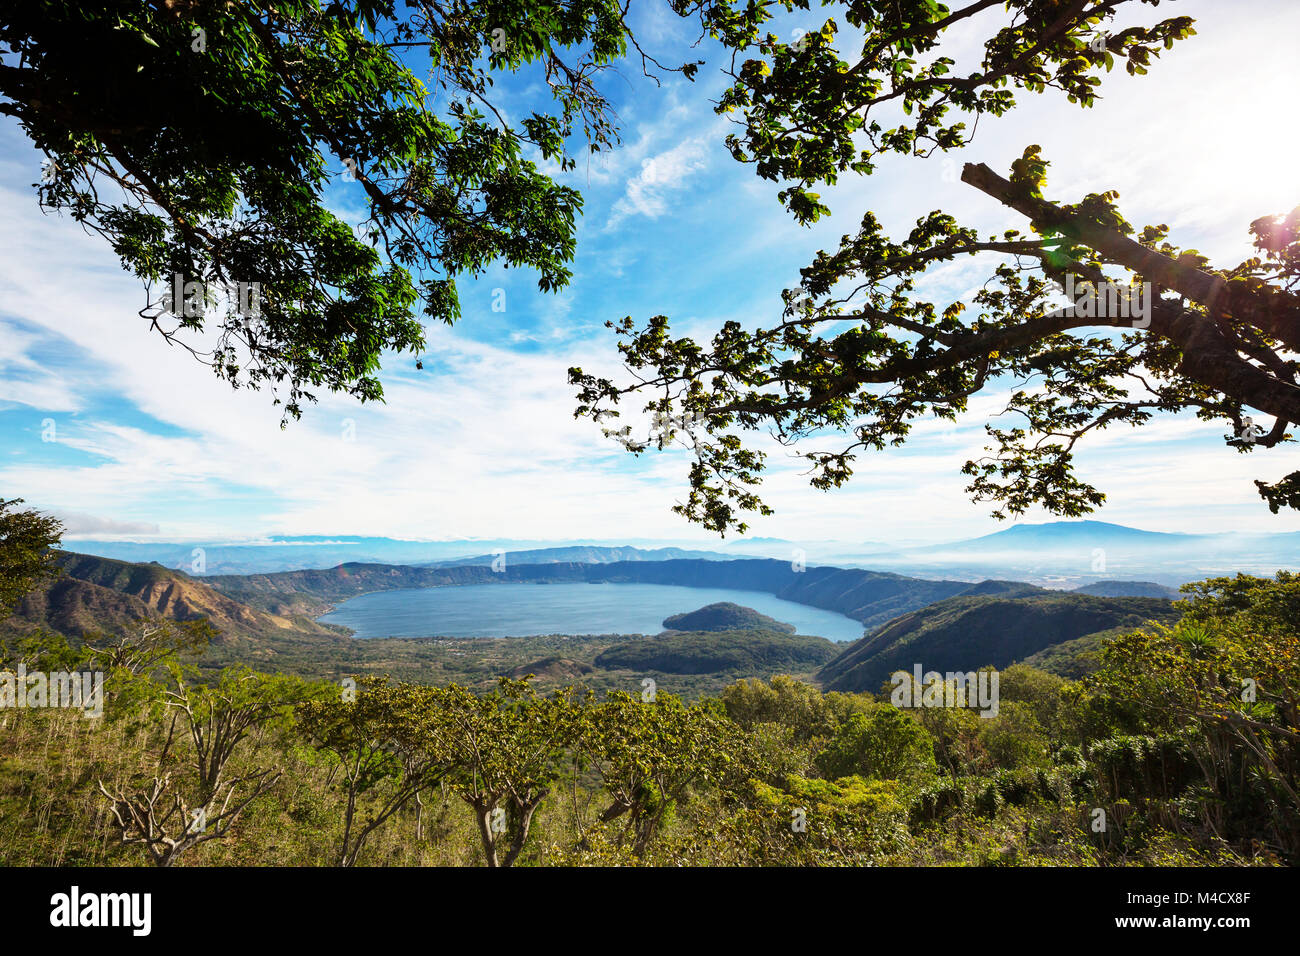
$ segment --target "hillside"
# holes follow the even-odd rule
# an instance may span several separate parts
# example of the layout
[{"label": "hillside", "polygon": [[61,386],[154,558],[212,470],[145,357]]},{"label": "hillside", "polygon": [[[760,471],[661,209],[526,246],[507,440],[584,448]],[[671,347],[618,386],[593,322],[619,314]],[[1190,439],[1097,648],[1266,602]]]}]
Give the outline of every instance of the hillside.
[{"label": "hillside", "polygon": [[961,596],[984,596],[1019,597],[1049,593],[1046,589],[1025,582],[989,579],[970,586],[961,592]]},{"label": "hillside", "polygon": [[610,647],[595,658],[595,666],[608,670],[628,670],[638,674],[649,672],[690,675],[717,674],[766,678],[775,673],[800,673],[813,671],[836,654],[836,645],[824,638],[803,636],[758,629],[699,632],[672,631],[656,636],[645,637]]},{"label": "hillside", "polygon": [[1110,598],[1048,592],[1024,597],[959,596],[902,616],[856,642],[824,667],[817,676],[828,690],[877,692],[895,670],[911,670],[919,662],[924,670],[949,671],[969,670],[988,665],[1003,667],[1049,647],[1112,628],[1137,627],[1149,620],[1171,621],[1177,617],[1169,600],[1140,597]]},{"label": "hillside", "polygon": [[1118,627],[1096,632],[1044,648],[1024,659],[1022,663],[1044,670],[1070,680],[1077,680],[1097,670],[1100,665],[1100,651],[1104,641],[1120,636],[1132,628]]},{"label": "hillside", "polygon": [[794,626],[776,620],[753,609],[729,602],[718,602],[700,608],[694,611],[670,616],[663,621],[664,629],[679,631],[716,631],[758,629],[794,634]]},{"label": "hillside", "polygon": [[263,645],[269,639],[300,640],[314,638],[340,639],[339,632],[304,617],[286,617],[250,607],[210,587],[206,582],[155,564],[136,564],[74,553],[62,553],[58,561],[64,573],[46,586],[27,595],[8,619],[0,623],[0,634],[24,634],[42,627],[75,639],[87,631],[98,630],[121,633],[143,619],[209,620],[219,632],[218,644]]}]

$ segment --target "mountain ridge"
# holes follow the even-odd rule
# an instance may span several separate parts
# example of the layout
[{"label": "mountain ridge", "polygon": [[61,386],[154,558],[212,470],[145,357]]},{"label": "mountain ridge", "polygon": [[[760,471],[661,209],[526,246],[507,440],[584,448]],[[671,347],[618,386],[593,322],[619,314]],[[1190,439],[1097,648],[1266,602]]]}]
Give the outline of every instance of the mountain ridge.
[{"label": "mountain ridge", "polygon": [[206,617],[218,630],[218,644],[246,644],[263,642],[268,636],[338,638],[340,631],[297,616],[287,616],[253,608],[222,593],[200,579],[154,564],[134,563],[62,551],[56,559],[62,573],[46,585],[25,595],[8,619],[0,622],[0,630],[22,635],[44,627],[71,638],[80,638],[85,631],[123,631],[147,620],[191,621]]},{"label": "mountain ridge", "polygon": [[968,671],[987,666],[1002,668],[1050,647],[1103,631],[1139,627],[1151,620],[1170,622],[1179,615],[1170,600],[1147,597],[1103,597],[1045,590],[1041,593],[1013,597],[960,595],[899,616],[853,643],[818,671],[818,678],[827,690],[877,692],[896,670],[911,671],[916,663],[927,671]]}]

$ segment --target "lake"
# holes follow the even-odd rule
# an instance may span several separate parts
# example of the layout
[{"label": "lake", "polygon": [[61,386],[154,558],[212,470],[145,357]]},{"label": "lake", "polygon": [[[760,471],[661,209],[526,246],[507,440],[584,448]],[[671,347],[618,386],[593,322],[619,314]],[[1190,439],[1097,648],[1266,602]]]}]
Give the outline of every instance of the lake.
[{"label": "lake", "polygon": [[500,637],[557,634],[657,634],[663,630],[662,621],[672,614],[692,611],[704,605],[725,601],[742,605],[794,626],[799,634],[823,636],[838,643],[862,638],[863,625],[841,614],[783,600],[764,592],[631,583],[502,583],[374,592],[349,599],[318,620],[325,623],[350,627],[358,638],[405,637]]}]

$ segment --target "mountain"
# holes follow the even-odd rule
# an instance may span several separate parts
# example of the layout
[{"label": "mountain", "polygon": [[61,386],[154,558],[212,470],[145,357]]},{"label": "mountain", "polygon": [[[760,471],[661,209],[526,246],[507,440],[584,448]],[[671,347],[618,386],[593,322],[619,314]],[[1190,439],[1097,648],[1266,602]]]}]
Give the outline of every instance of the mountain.
[{"label": "mountain", "polygon": [[1062,590],[1124,578],[1176,587],[1190,581],[1240,572],[1270,576],[1280,569],[1300,569],[1300,532],[1195,534],[1155,532],[1094,520],[1017,524],[986,536],[940,544],[859,553],[850,563],[886,564],[895,571],[923,577],[962,576],[1009,577]]},{"label": "mountain", "polygon": [[924,553],[936,551],[959,550],[966,553],[995,552],[1023,549],[1058,549],[1066,547],[1088,547],[1104,545],[1176,546],[1197,535],[1146,531],[1112,523],[1092,520],[1050,522],[1038,524],[1017,524],[999,532],[950,544],[936,545],[915,549],[913,553]]},{"label": "mountain", "polygon": [[794,634],[796,627],[776,620],[753,609],[729,602],[719,602],[699,608],[695,611],[670,616],[663,621],[664,629],[679,631],[713,631],[740,630],[754,628]]},{"label": "mountain", "polygon": [[1153,582],[1135,581],[1116,581],[1106,580],[1075,588],[1073,593],[1101,596],[1126,597],[1130,596],[1157,597],[1173,600],[1177,600],[1182,597],[1179,591]]},{"label": "mountain", "polygon": [[57,559],[63,573],[45,586],[25,596],[8,620],[0,622],[1,633],[21,634],[44,628],[77,639],[86,631],[100,630],[118,633],[136,627],[141,620],[156,619],[186,621],[207,618],[219,630],[219,644],[256,644],[271,636],[292,639],[327,637],[337,640],[340,632],[303,617],[288,617],[249,607],[218,591],[202,581],[155,564],[136,564],[64,551]]},{"label": "mountain", "polygon": [[643,583],[763,591],[787,600],[837,612],[872,626],[970,588],[969,582],[918,579],[890,573],[830,567],[812,567],[796,570],[791,562],[766,559],[738,559],[726,561],[687,559],[683,560],[620,562],[605,564],[554,563],[539,565],[506,565],[499,572],[483,566],[461,566],[438,568],[359,564],[345,564],[329,570],[303,570],[244,576],[217,575],[203,578],[210,586],[238,601],[277,614],[322,614],[339,601],[371,591],[492,583],[507,581]]},{"label": "mountain", "polygon": [[157,562],[168,568],[197,573],[249,573],[307,568],[331,567],[347,561],[363,561],[411,564],[462,557],[511,544],[492,542],[422,542],[377,537],[312,535],[308,536],[274,536],[255,542],[142,542],[95,540],[65,540],[65,546],[74,547],[82,553],[137,563]]},{"label": "mountain", "polygon": [[900,616],[847,648],[817,673],[826,690],[877,692],[895,670],[911,671],[918,662],[924,671],[966,671],[989,665],[1001,668],[1054,645],[1113,628],[1135,628],[1151,620],[1170,622],[1179,616],[1168,600],[1145,597],[1105,597],[1047,592],[1025,596],[957,596]]}]

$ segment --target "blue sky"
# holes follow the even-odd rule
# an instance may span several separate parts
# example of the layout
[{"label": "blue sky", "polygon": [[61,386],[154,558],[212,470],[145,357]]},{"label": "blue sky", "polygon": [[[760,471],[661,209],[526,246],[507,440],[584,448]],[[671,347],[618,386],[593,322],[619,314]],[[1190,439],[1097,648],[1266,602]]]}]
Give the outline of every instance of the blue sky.
[{"label": "blue sky", "polygon": [[[713,539],[668,511],[685,494],[685,451],[631,457],[588,420],[574,421],[568,366],[615,374],[620,366],[605,320],[668,314],[676,331],[706,336],[727,319],[769,321],[780,312],[780,293],[820,248],[832,247],[871,208],[895,236],[931,209],[944,208],[965,223],[996,231],[1022,223],[956,178],[962,161],[983,162],[1001,171],[1032,142],[1051,160],[1048,195],[1067,201],[1113,187],[1130,222],[1167,222],[1173,241],[1231,265],[1248,255],[1248,222],[1300,204],[1300,146],[1292,100],[1300,78],[1293,43],[1300,30],[1300,5],[1279,0],[1226,3],[1182,1],[1158,9],[1197,17],[1198,34],[1140,78],[1109,74],[1100,106],[1083,112],[1052,93],[1028,98],[1007,118],[982,121],[973,146],[947,160],[886,159],[876,174],[825,190],[835,215],[812,230],[796,227],[775,202],[778,188],[732,160],[721,145],[726,126],[708,106],[722,79],[706,66],[695,85],[670,78],[658,90],[629,65],[609,85],[622,117],[623,147],[563,177],[586,196],[573,282],[562,294],[542,294],[528,271],[493,269],[478,282],[462,282],[464,320],[453,329],[431,328],[423,372],[408,355],[385,364],[386,404],[366,406],[327,396],[284,431],[267,393],[237,392],[147,331],[137,312],[146,302],[141,283],[122,272],[109,248],[68,220],[40,214],[33,195],[41,160],[10,121],[0,122],[0,491],[65,517],[72,536],[246,539],[269,534],[355,534],[436,539],[471,537],[546,540],[648,538],[707,544]],[[759,437],[772,454],[763,497],[778,513],[753,520],[751,534],[803,540],[936,541],[978,535],[1003,527],[964,495],[960,464],[983,446],[982,426],[1006,401],[993,389],[958,424],[924,423],[906,448],[860,460],[850,486],[828,494],[808,488],[801,463]],[[1241,457],[1223,447],[1221,427],[1186,416],[1100,435],[1078,454],[1081,474],[1109,493],[1099,519],[1164,531],[1300,530],[1300,515],[1270,516],[1250,479],[1277,478],[1299,466],[1293,449]],[[682,24],[658,13],[642,17],[641,36],[663,50],[693,38]],[[954,264],[934,279],[937,289],[965,296],[987,275],[987,266]],[[945,49],[966,64],[989,20],[976,17]],[[327,198],[339,213],[359,220],[360,198],[343,184]],[[822,17],[803,14],[778,23],[778,32],[818,28]],[[534,90],[515,82],[504,103],[518,114]],[[505,312],[492,311],[496,289],[504,289]]]}]

